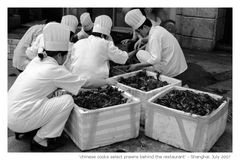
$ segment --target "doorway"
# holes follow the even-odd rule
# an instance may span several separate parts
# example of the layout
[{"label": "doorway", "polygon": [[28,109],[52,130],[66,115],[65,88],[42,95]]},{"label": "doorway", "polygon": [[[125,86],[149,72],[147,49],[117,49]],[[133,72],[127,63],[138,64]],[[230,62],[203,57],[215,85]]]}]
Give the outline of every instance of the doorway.
[{"label": "doorway", "polygon": [[233,28],[232,23],[232,8],[228,8],[227,10],[226,8],[225,24],[224,32],[223,41],[222,39],[223,43],[230,45],[232,45],[232,26]]},{"label": "doorway", "polygon": [[217,41],[215,48],[217,50],[221,50],[230,51],[231,53],[232,49],[232,33],[233,35],[232,30],[233,26],[232,25],[232,8],[226,8],[225,11],[226,11],[225,18],[224,29],[222,38]]}]

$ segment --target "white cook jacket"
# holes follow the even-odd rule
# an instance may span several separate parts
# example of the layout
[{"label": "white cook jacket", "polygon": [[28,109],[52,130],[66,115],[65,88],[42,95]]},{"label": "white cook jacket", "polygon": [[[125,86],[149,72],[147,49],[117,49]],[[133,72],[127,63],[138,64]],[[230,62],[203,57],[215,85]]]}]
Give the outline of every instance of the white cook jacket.
[{"label": "white cook jacket", "polygon": [[80,32],[77,33],[78,40],[88,38],[90,36],[84,31],[83,27]]},{"label": "white cook jacket", "polygon": [[154,69],[169,77],[174,77],[180,74],[186,70],[187,68],[187,64],[184,55],[180,46],[176,38],[170,33],[167,30],[160,26],[155,26],[150,29],[149,35],[149,39],[145,50],[150,54],[143,56],[145,55],[136,55],[142,58],[139,59],[143,60],[145,59],[144,63],[145,62],[147,62],[153,65]]},{"label": "white cook jacket", "polygon": [[8,93],[8,120],[9,126],[14,126],[14,123],[18,120],[26,120],[34,117],[31,116],[41,111],[41,106],[48,100],[47,96],[58,88],[62,88],[67,91],[72,93],[72,94],[76,95],[81,87],[87,81],[78,76],[71,73],[63,66],[58,65],[57,61],[50,57],[45,57],[41,62],[39,57],[35,57],[29,64],[24,71],[18,77],[15,82],[10,89]]},{"label": "white cook jacket", "polygon": [[[27,48],[26,53],[27,57],[31,60],[39,55],[38,54],[38,53],[42,53],[44,50],[44,39],[43,34],[40,34],[36,39],[31,46]],[[74,43],[70,42],[69,41],[68,51],[70,51]],[[69,54],[67,54],[67,57],[69,57]],[[66,63],[66,62],[67,61],[63,62]]]},{"label": "white cook jacket", "polygon": [[18,68],[16,69],[24,70],[27,65],[30,61],[26,54],[26,49],[31,46],[32,42],[35,41],[36,37],[40,34],[42,33],[43,27],[46,25],[35,25],[31,27],[27,30],[27,31],[23,36],[16,47],[14,51],[13,58],[13,67]]},{"label": "white cook jacket", "polygon": [[71,57],[69,58],[69,62],[66,66],[72,73],[84,76],[91,78],[108,78],[109,76],[109,60],[111,60],[116,63],[123,64],[127,61],[128,57],[128,53],[119,49],[114,45],[112,41],[109,41],[102,38],[96,37],[91,35],[86,39],[79,40],[78,42],[73,45],[71,52]]},{"label": "white cook jacket", "polygon": [[39,53],[43,52],[44,44],[44,42],[43,33],[39,35],[38,35],[36,39],[32,44],[31,46],[27,48],[26,52],[26,56],[27,55],[29,59],[32,59],[36,57],[38,53]]}]

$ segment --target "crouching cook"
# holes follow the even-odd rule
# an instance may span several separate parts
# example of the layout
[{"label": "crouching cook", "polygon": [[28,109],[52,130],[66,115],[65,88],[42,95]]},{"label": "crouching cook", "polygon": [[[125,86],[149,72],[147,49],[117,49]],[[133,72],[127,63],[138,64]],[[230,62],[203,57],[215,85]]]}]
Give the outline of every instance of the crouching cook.
[{"label": "crouching cook", "polygon": [[77,33],[78,40],[88,38],[89,36],[90,35],[91,35],[93,27],[93,23],[91,19],[90,14],[87,12],[83,12],[85,13],[81,14],[80,18],[80,22],[82,27],[80,32]]},{"label": "crouching cook", "polygon": [[70,42],[74,43],[78,40],[75,35],[76,30],[78,25],[78,20],[76,16],[72,15],[67,15],[63,16],[61,20],[61,24],[63,24],[67,26],[68,28],[69,26],[70,32]]},{"label": "crouching cook", "polygon": [[38,24],[40,25],[35,25],[29,28],[27,31],[21,39],[17,45],[17,46],[14,51],[13,58],[13,67],[14,67],[20,72],[22,72],[31,60],[26,53],[27,48],[31,46],[33,46],[32,45],[38,36],[39,35],[41,34],[45,25],[46,24]]},{"label": "crouching cook", "polygon": [[87,38],[79,40],[78,42],[74,44],[71,51],[71,55],[68,60],[65,64],[66,66],[72,73],[88,77],[95,78],[109,78],[109,71],[110,67],[109,64],[109,60],[119,64],[125,64],[128,58],[127,52],[121,50],[117,47],[114,44],[111,40],[108,40],[110,36],[112,24],[112,21],[110,17],[106,15],[101,15],[96,18],[94,22],[93,33]]},{"label": "crouching cook", "polygon": [[[44,42],[43,37],[43,33],[42,33],[37,36],[35,41],[33,42],[31,46],[27,48],[26,53],[26,54],[30,60],[30,61],[37,56],[37,54],[42,52],[43,50]],[[78,18],[72,15],[66,15],[62,17],[61,24],[66,25],[66,27],[69,27],[70,33],[69,44],[70,42],[69,49],[70,49],[73,44],[72,42],[74,35],[75,32],[78,24]],[[43,30],[48,26],[46,25],[53,23],[58,23],[56,22],[50,22],[44,26]]]},{"label": "crouching cook", "polygon": [[148,42],[147,42],[145,50],[139,50],[136,56],[141,63],[131,65],[129,71],[139,70],[140,69],[151,66],[153,70],[161,73],[167,76],[172,77],[178,76],[187,70],[187,64],[184,55],[180,46],[176,38],[169,32],[161,26],[153,26],[150,20],[143,16],[139,9],[135,9],[128,12],[125,17],[125,22],[130,26],[143,37],[148,37]]},{"label": "crouching cook", "polygon": [[8,92],[8,128],[15,132],[24,133],[38,129],[36,134],[31,141],[31,150],[36,151],[48,151],[56,148],[58,145],[57,141],[51,141],[61,136],[66,122],[74,105],[73,97],[69,94],[62,95],[58,97],[48,98],[48,95],[54,92],[57,88],[61,88],[74,95],[76,95],[81,87],[89,88],[94,87],[98,87],[109,84],[111,85],[116,84],[116,81],[111,79],[84,79],[84,78],[71,73],[62,65],[66,59],[68,51],[70,32],[68,28],[62,24],[52,23],[47,26],[43,31],[44,43],[44,47],[45,51],[33,59],[22,73],[18,77]]}]

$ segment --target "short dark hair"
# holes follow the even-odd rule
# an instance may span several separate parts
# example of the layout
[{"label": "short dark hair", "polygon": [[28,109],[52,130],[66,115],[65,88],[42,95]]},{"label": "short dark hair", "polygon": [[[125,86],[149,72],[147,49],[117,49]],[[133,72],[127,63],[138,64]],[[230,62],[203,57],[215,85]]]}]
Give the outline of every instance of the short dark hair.
[{"label": "short dark hair", "polygon": [[147,17],[146,20],[144,22],[138,29],[143,29],[144,24],[145,25],[149,27],[152,27],[152,23]]},{"label": "short dark hair", "polygon": [[74,34],[74,32],[70,31],[70,39]]},{"label": "short dark hair", "polygon": [[174,24],[175,26],[176,22],[170,19],[164,21],[159,25],[164,27],[168,22],[169,24],[169,22]]},{"label": "short dark hair", "polygon": [[76,34],[71,31],[70,32],[70,42],[75,43],[79,40],[78,39],[77,34]]},{"label": "short dark hair", "polygon": [[93,36],[102,38],[107,39],[108,36],[104,34],[97,32],[92,32],[92,34]]},{"label": "short dark hair", "polygon": [[[53,57],[60,53],[62,55],[60,56],[64,56],[69,52],[67,51],[51,51],[45,50],[46,54],[51,57]],[[43,53],[39,53],[38,56],[42,61],[44,57],[44,54]]]}]

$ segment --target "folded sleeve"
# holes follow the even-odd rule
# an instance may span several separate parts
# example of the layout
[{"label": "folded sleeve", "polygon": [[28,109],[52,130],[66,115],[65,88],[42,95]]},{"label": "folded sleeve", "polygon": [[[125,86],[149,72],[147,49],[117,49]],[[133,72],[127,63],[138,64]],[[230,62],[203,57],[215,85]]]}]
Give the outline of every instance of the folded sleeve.
[{"label": "folded sleeve", "polygon": [[32,42],[34,37],[33,36],[34,32],[36,31],[36,27],[34,26],[30,28],[29,28],[22,38],[21,40],[22,42],[22,46],[27,48],[28,47],[30,46]]},{"label": "folded sleeve", "polygon": [[108,55],[110,59],[116,63],[121,64],[125,64],[128,58],[128,53],[125,51],[120,50],[119,48],[114,45],[112,41],[108,41]]},{"label": "folded sleeve", "polygon": [[29,59],[32,59],[37,56],[37,54],[41,51],[43,51],[43,47],[44,43],[43,40],[43,36],[42,34],[38,36],[34,42],[33,42],[31,46],[27,48],[26,52],[26,56],[27,55]]},{"label": "folded sleeve", "polygon": [[85,84],[87,80],[78,75],[75,75],[68,71],[64,66],[61,66],[56,69],[56,71],[54,81],[55,85],[59,88],[62,88],[67,91],[75,95],[77,94],[81,87]]},{"label": "folded sleeve", "polygon": [[148,52],[149,52],[151,56],[147,61],[149,63],[153,65],[159,64],[161,61],[162,46],[161,41],[160,39],[155,38],[153,39],[149,42]]},{"label": "folded sleeve", "polygon": [[32,46],[30,47],[28,47],[26,51],[26,54],[29,59],[32,59],[37,56],[38,50],[39,49]]},{"label": "folded sleeve", "polygon": [[21,40],[22,42],[23,40],[23,47],[29,47],[31,44],[35,39],[42,31],[43,27],[42,25],[33,25],[35,26],[30,27],[24,35]]}]

